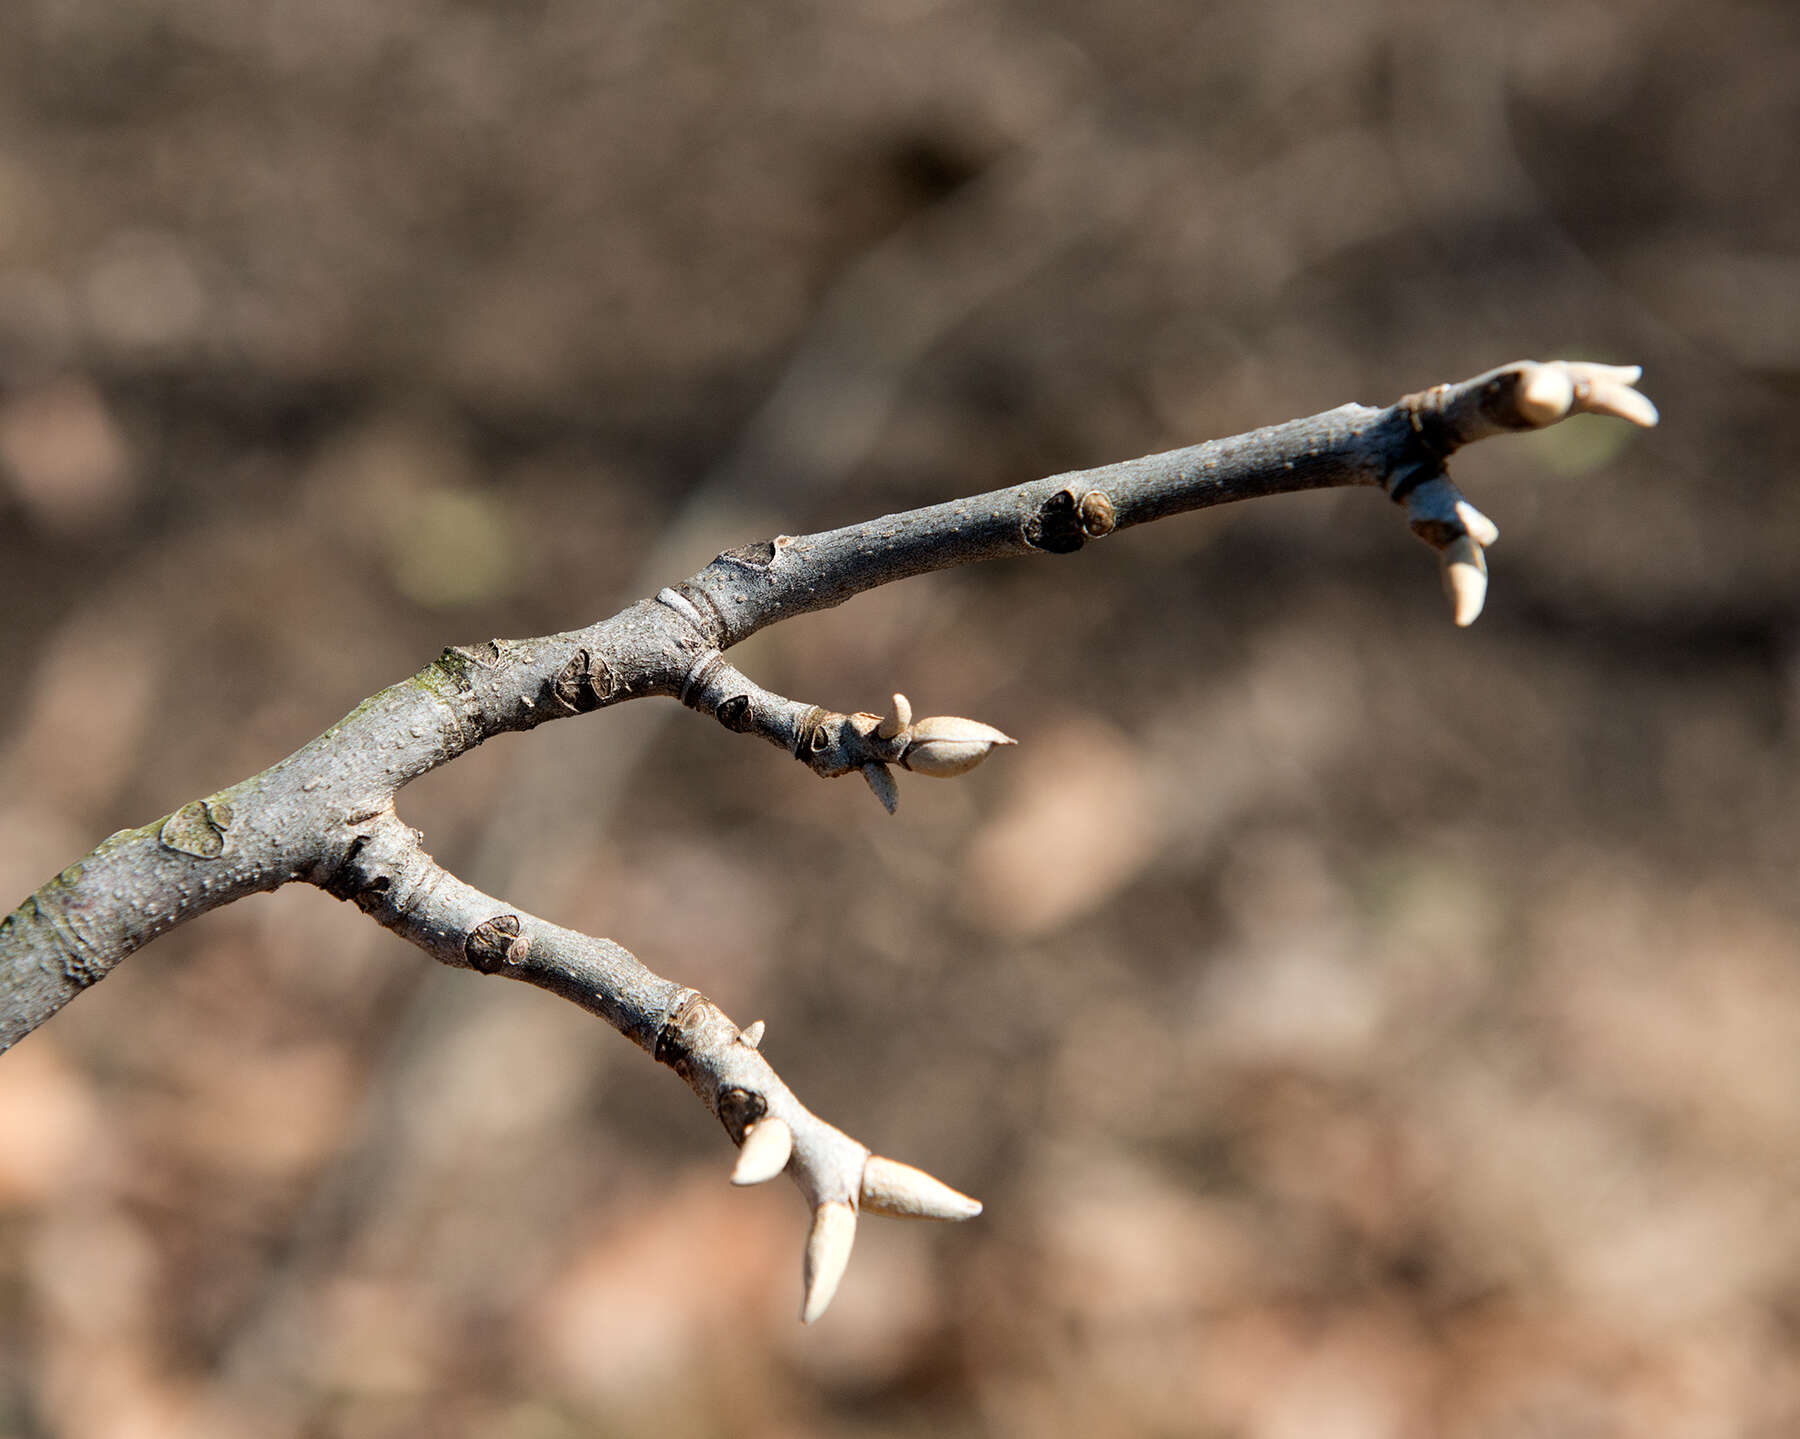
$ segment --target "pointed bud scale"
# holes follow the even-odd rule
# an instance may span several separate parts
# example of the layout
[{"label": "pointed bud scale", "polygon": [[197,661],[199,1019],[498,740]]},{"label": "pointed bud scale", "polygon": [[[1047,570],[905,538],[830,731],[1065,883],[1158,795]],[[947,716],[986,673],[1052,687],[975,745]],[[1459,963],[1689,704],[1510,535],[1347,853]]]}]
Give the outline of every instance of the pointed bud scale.
[{"label": "pointed bud scale", "polygon": [[790,1128],[782,1119],[770,1116],[758,1121],[747,1129],[731,1181],[736,1186],[748,1186],[763,1183],[776,1177],[786,1168],[792,1151],[792,1134]]},{"label": "pointed bud scale", "polygon": [[918,721],[911,728],[911,743],[898,761],[910,771],[934,777],[952,777],[966,772],[983,761],[995,746],[1015,744],[1014,740],[997,729],[973,720],[949,716],[935,716]]},{"label": "pointed bud scale", "polygon": [[1453,540],[1442,552],[1441,561],[1446,592],[1452,600],[1455,623],[1460,627],[1468,627],[1480,614],[1484,606],[1488,585],[1486,565],[1481,547],[1466,535]]},{"label": "pointed bud scale", "polygon": [[909,702],[904,694],[896,693],[892,695],[891,708],[876,730],[877,737],[883,740],[893,740],[912,723],[912,710]]},{"label": "pointed bud scale", "polygon": [[958,1221],[976,1217],[982,1210],[981,1202],[959,1192],[922,1170],[879,1155],[871,1155],[866,1162],[861,1191],[861,1209],[892,1217]]},{"label": "pointed bud scale", "polygon": [[805,1294],[801,1321],[809,1325],[822,1316],[833,1299],[848,1262],[855,1238],[856,1212],[848,1202],[827,1200],[816,1208],[805,1252],[804,1272]]},{"label": "pointed bud scale", "polygon": [[758,1049],[765,1032],[765,1021],[757,1020],[740,1032],[739,1037],[740,1041],[753,1050]]},{"label": "pointed bud scale", "polygon": [[862,774],[872,791],[890,815],[896,813],[899,795],[896,782],[886,765],[872,761],[860,767]]}]

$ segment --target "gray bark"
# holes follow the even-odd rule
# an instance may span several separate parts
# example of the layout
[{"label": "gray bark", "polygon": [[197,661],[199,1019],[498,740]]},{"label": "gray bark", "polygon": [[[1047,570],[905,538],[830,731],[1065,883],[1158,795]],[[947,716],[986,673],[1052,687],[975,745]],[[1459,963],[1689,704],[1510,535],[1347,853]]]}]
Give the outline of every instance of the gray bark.
[{"label": "gray bark", "polygon": [[[560,928],[473,889],[437,864],[393,808],[404,785],[496,735],[650,696],[666,696],[782,747],[823,777],[861,771],[886,804],[895,796],[889,765],[948,774],[980,757],[989,742],[974,722],[844,714],[769,693],[728,664],[722,653],[762,628],[910,576],[1001,556],[1064,555],[1136,525],[1233,500],[1335,486],[1375,486],[1406,508],[1412,528],[1469,582],[1485,586],[1481,555],[1494,531],[1449,484],[1444,461],[1464,443],[1544,425],[1585,410],[1653,424],[1655,410],[1631,388],[1636,372],[1582,364],[1521,362],[1379,408],[1351,405],[1247,434],[803,536],[779,536],[725,552],[696,574],[584,630],[450,648],[415,675],[374,695],[313,741],[259,775],[185,804],[158,822],[114,834],[31,895],[0,924],[0,1051],[18,1041],[143,944],[190,918],[250,894],[301,880],[348,900],[443,963],[529,982],[583,1005],[682,1076],[738,1143],[765,1119],[785,1127],[789,1170],[814,1209],[806,1318],[818,1317],[844,1266],[856,1207],[958,1219],[979,1207],[912,1170],[883,1161],[806,1110],[757,1053],[760,1028],[742,1031],[699,994],[654,974],[618,944]],[[1458,619],[1473,618],[1465,590],[1457,590]]]}]

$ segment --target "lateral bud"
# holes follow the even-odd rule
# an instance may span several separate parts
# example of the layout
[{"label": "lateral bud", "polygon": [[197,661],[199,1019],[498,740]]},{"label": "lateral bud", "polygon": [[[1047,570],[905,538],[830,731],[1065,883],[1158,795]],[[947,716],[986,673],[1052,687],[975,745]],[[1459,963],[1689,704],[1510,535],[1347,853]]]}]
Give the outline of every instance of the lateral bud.
[{"label": "lateral bud", "polygon": [[1494,522],[1465,499],[1460,499],[1455,502],[1454,512],[1463,525],[1469,537],[1484,550],[1499,542],[1499,532]]},{"label": "lateral bud", "polygon": [[734,1185],[745,1186],[760,1184],[772,1179],[785,1170],[792,1151],[792,1135],[790,1127],[779,1117],[769,1116],[757,1121],[747,1129],[731,1181]]},{"label": "lateral bud", "polygon": [[829,1199],[816,1207],[804,1255],[804,1283],[805,1293],[802,1322],[810,1325],[823,1315],[835,1294],[848,1262],[855,1237],[856,1211],[849,1202]]},{"label": "lateral bud", "polygon": [[1532,364],[1521,375],[1516,402],[1522,418],[1536,429],[1556,423],[1566,417],[1575,399],[1574,383],[1565,368],[1551,364]]},{"label": "lateral bud", "polygon": [[1464,535],[1452,541],[1441,553],[1442,573],[1447,594],[1452,602],[1454,623],[1459,627],[1468,627],[1478,618],[1484,606],[1488,587],[1487,569],[1483,550],[1471,537]]},{"label": "lateral bud", "polygon": [[890,741],[900,736],[912,723],[912,711],[910,703],[905,695],[897,692],[892,696],[890,709],[877,728],[876,734],[881,740]]},{"label": "lateral bud", "polygon": [[935,716],[916,721],[907,731],[908,743],[898,762],[910,771],[933,777],[951,777],[965,773],[983,761],[996,746],[1012,745],[1017,742],[994,727],[962,717]]}]

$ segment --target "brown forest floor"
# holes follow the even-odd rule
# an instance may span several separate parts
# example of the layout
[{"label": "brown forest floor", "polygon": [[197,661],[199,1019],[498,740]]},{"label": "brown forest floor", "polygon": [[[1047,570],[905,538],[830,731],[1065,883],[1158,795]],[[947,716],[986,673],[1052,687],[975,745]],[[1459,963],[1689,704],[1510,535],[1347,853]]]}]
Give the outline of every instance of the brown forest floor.
[{"label": "brown forest floor", "polygon": [[839,708],[880,708],[891,688],[1024,741],[965,782],[906,781],[899,817],[672,706],[643,705],[490,746],[403,797],[435,853],[483,887],[619,942],[768,1030],[774,1062],[829,1118],[985,1198],[979,1222],[947,1229],[871,1223],[829,1319],[797,1326],[803,1209],[789,1187],[732,1191],[728,1144],[679,1083],[570,1005],[430,963],[311,889],[239,905],[161,941],[0,1062],[0,1434],[36,1436],[1221,1436],[1315,1439],[1800,1433],[1800,566],[1800,8],[1768,3],[1049,3],[312,0],[9,0],[0,11],[0,651],[11,679],[0,736],[0,898],[10,903],[100,839],[267,765],[446,645],[597,619],[732,544],[1190,442],[1536,355],[1643,361],[1666,424],[1647,436],[1593,421],[1466,455],[1457,475],[1503,528],[1488,615],[1453,631],[1430,558],[1376,495],[1305,496],[1165,523],[1073,557],[912,582],[757,639],[740,662],[767,685]]}]

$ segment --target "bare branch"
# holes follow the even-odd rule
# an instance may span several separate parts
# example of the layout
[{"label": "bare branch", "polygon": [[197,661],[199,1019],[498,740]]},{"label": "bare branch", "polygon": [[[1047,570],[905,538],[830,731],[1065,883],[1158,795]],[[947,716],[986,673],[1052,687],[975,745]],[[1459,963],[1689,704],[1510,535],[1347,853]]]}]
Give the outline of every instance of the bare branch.
[{"label": "bare branch", "polygon": [[981,722],[954,716],[915,717],[906,696],[894,693],[885,715],[836,712],[767,692],[726,661],[722,652],[762,628],[910,576],[997,557],[1069,553],[1134,525],[1230,501],[1340,485],[1378,486],[1405,509],[1412,531],[1439,552],[1458,625],[1472,623],[1487,597],[1485,552],[1499,532],[1448,480],[1446,460],[1466,443],[1592,413],[1652,426],[1656,408],[1635,389],[1637,369],[1580,362],[1523,362],[1413,395],[1383,409],[1353,405],[1221,441],[1048,479],[808,536],[785,536],[727,551],[694,576],[591,627],[562,634],[449,649],[418,674],[373,696],[301,750],[240,784],[185,804],[158,823],[114,834],[0,920],[0,1049],[9,1047],[144,943],[189,918],[247,895],[302,879],[347,900],[446,964],[534,983],[595,1013],[681,1076],[741,1147],[733,1182],[753,1185],[788,1172],[814,1212],[806,1250],[804,1320],[825,1312],[850,1256],[858,1210],[910,1218],[969,1219],[981,1206],[921,1171],[879,1156],[808,1111],[761,1055],[762,1022],[741,1030],[702,994],[654,974],[618,944],[560,928],[478,892],[439,866],[393,809],[405,784],[497,734],[651,695],[670,697],[783,748],[823,778],[860,772],[890,812],[898,801],[893,767],[942,778],[962,774],[1012,738]]},{"label": "bare branch", "polygon": [[944,779],[963,774],[982,762],[996,747],[1013,745],[1015,740],[985,723],[954,716],[933,716],[915,720],[905,695],[895,694],[886,718],[866,712],[844,714],[786,699],[754,683],[712,650],[695,667],[681,691],[681,701],[700,712],[714,715],[728,730],[756,734],[786,750],[824,779],[860,771],[890,814],[897,808],[898,791],[888,766],[896,764],[912,772]]}]

